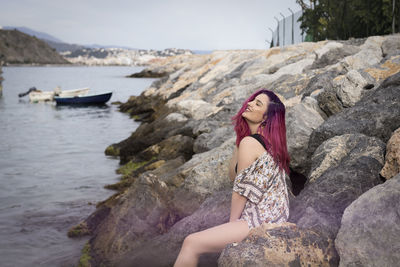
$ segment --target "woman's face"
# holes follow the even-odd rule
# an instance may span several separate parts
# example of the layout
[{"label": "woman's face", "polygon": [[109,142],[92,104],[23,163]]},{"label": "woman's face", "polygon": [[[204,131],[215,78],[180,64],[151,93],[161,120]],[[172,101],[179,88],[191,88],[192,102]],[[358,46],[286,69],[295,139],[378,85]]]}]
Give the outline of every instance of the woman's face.
[{"label": "woman's face", "polygon": [[242,117],[246,119],[248,122],[256,124],[261,123],[264,119],[264,114],[266,113],[269,103],[269,97],[265,94],[260,94],[256,96],[256,98],[252,101],[248,102],[248,104],[246,110],[242,113]]}]

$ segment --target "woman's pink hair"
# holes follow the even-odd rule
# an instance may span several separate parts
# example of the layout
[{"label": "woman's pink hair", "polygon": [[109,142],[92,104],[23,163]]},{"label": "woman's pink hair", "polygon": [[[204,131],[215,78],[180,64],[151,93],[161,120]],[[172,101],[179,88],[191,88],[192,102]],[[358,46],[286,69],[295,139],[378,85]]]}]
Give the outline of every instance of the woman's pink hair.
[{"label": "woman's pink hair", "polygon": [[266,112],[264,115],[264,120],[256,132],[260,133],[264,140],[267,150],[278,164],[281,170],[283,170],[289,174],[289,164],[290,158],[287,150],[285,118],[285,106],[276,95],[276,94],[269,90],[261,89],[249,97],[244,103],[242,107],[236,115],[232,118],[237,138],[236,139],[236,145],[238,146],[243,138],[251,134],[248,124],[242,116],[243,113],[247,107],[248,103],[252,101],[260,94],[266,94],[269,98],[269,104]]}]

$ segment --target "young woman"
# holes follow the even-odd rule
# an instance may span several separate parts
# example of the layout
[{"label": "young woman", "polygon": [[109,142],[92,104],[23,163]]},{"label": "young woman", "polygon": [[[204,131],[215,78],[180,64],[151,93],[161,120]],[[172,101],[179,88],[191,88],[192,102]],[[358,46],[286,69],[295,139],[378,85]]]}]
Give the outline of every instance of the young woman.
[{"label": "young woman", "polygon": [[227,244],[242,241],[248,234],[251,229],[265,223],[279,223],[287,221],[289,214],[289,203],[286,176],[289,172],[289,157],[286,144],[285,109],[284,105],[272,91],[261,89],[247,99],[238,113],[233,117],[236,135],[236,146],[229,167],[229,177],[234,181],[230,217],[229,222],[206,230],[191,234],[185,238],[180,252],[174,266],[196,266],[199,257],[202,253],[222,251]]}]

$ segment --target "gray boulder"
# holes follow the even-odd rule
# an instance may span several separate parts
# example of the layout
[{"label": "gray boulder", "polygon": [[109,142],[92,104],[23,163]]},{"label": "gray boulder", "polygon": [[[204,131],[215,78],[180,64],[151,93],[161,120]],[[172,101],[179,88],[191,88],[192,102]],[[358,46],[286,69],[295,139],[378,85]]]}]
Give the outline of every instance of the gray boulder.
[{"label": "gray boulder", "polygon": [[[329,237],[334,238],[340,226],[340,221],[344,210],[349,205],[359,196],[372,187],[381,183],[379,172],[383,165],[383,161],[385,144],[377,138],[366,136],[362,134],[348,134],[331,139],[322,144],[318,149],[312,163],[313,167],[314,179],[312,183],[308,183],[296,198],[290,202],[290,216],[289,221],[296,223],[298,227],[317,229],[325,233]],[[336,143],[338,150],[343,149],[341,153],[331,150]]]},{"label": "gray boulder", "polygon": [[290,109],[288,111],[286,115],[287,141],[288,151],[291,157],[290,167],[296,171],[305,175],[307,171],[308,161],[306,150],[307,150],[309,139],[311,134],[318,126],[324,122],[325,115],[319,108],[316,100],[310,97],[306,97],[303,101]]},{"label": "gray boulder", "polygon": [[340,266],[398,266],[400,261],[400,196],[400,174],[388,181],[371,189],[362,195],[348,207],[346,209],[343,215],[341,227],[335,241],[335,245],[340,256]]},{"label": "gray boulder", "polygon": [[386,79],[377,89],[366,94],[360,101],[356,103],[354,107],[346,109],[330,117],[313,132],[310,139],[308,150],[310,156],[322,142],[332,137],[349,133],[362,133],[369,136],[374,136],[379,138],[386,143],[394,130],[400,127],[400,72]]}]

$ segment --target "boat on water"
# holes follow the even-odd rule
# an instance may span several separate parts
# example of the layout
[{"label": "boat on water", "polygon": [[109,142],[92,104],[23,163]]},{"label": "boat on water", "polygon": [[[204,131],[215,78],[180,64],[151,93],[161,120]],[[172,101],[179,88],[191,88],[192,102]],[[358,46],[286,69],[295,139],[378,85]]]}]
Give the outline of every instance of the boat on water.
[{"label": "boat on water", "polygon": [[112,92],[106,92],[104,93],[97,94],[78,96],[66,96],[68,97],[55,96],[54,99],[55,100],[57,105],[100,105],[104,104],[108,101],[109,101],[112,95]]},{"label": "boat on water", "polygon": [[83,88],[68,90],[62,90],[58,87],[52,91],[42,91],[34,90],[28,93],[31,102],[53,101],[55,96],[64,97],[78,96],[82,95],[86,95],[88,94],[90,89],[88,88]]}]

